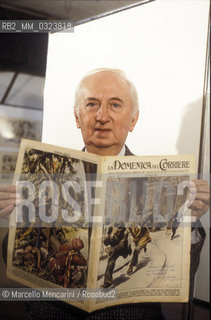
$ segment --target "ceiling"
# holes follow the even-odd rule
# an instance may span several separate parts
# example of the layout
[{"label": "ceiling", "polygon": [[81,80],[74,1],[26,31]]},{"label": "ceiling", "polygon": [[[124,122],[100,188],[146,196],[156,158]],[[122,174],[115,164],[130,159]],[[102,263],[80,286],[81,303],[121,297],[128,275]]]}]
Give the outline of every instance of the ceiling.
[{"label": "ceiling", "polygon": [[[0,83],[2,91],[0,94],[0,104],[5,105],[20,105],[38,109],[42,109],[41,97],[43,89],[46,66],[48,39],[48,33],[0,33]],[[0,0],[0,20],[69,20],[76,26],[80,24],[84,23],[140,5],[145,4],[156,0],[121,0],[123,1],[109,0],[51,0]],[[26,86],[30,84],[30,89]]]},{"label": "ceiling", "polygon": [[[65,20],[70,20],[74,26],[84,23],[136,6],[151,2],[156,0],[126,0],[120,1],[112,0],[72,0],[74,1],[66,0],[0,0],[0,20],[54,20],[58,19]],[[0,33],[0,70],[5,71],[10,71],[21,72],[31,74],[38,76],[45,76],[48,37],[48,33],[39,33],[33,34],[27,33]]]},{"label": "ceiling", "polygon": [[21,15],[27,15],[42,19],[64,19],[71,20],[72,23],[76,25],[82,23],[113,13],[133,7],[137,5],[144,4],[155,0],[122,0],[124,1],[108,0],[105,1],[101,0],[72,0],[74,1],[66,0],[1,0],[0,7],[12,11],[19,12],[19,14],[21,19]]}]

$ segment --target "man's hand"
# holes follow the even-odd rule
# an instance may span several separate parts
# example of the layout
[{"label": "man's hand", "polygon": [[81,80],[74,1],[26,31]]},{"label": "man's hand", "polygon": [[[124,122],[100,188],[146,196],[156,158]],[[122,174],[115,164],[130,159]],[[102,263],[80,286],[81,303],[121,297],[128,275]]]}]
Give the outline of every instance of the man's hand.
[{"label": "man's hand", "polygon": [[208,183],[206,180],[193,180],[192,179],[190,189],[189,187],[190,194],[189,198],[191,202],[191,204],[189,207],[191,210],[192,208],[191,215],[196,217],[196,219],[200,219],[202,215],[206,213],[207,212],[209,208],[210,196],[210,191]]},{"label": "man's hand", "polygon": [[2,217],[8,219],[9,219],[10,215],[12,212],[15,206],[21,202],[19,194],[18,194],[15,186],[6,186],[2,185],[1,187],[0,185],[0,217]]}]

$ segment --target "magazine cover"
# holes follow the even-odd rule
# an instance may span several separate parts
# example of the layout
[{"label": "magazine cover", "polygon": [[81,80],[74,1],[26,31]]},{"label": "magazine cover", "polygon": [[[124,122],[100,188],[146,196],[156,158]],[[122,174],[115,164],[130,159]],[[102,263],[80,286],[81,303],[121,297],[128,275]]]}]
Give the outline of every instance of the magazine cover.
[{"label": "magazine cover", "polygon": [[118,304],[140,302],[188,302],[189,288],[190,248],[190,219],[187,200],[190,180],[194,171],[194,157],[190,155],[141,157],[136,156],[118,157],[104,157],[27,140],[22,140],[14,180],[23,201],[12,212],[10,223],[7,276],[31,288],[42,288],[72,290],[79,289],[104,291],[114,293],[115,299],[107,299],[102,295],[92,295],[90,299],[61,299],[68,303],[90,312],[97,309]]},{"label": "magazine cover", "polygon": [[[118,289],[118,303],[143,302],[183,302],[188,301],[189,291],[190,245],[190,213],[187,207],[187,198],[190,180],[194,171],[194,157],[190,155],[181,155],[179,156],[129,157],[108,157],[103,160],[101,169],[103,176],[102,205],[100,209],[96,211],[96,215],[100,211],[103,215],[103,227],[93,230],[97,233],[94,238],[98,239],[93,250],[95,254],[95,261],[99,261],[98,265],[94,264],[93,273],[98,275],[94,286],[98,288]],[[103,308],[105,301],[96,301],[97,308]],[[114,305],[117,301],[109,301],[106,305]]]}]

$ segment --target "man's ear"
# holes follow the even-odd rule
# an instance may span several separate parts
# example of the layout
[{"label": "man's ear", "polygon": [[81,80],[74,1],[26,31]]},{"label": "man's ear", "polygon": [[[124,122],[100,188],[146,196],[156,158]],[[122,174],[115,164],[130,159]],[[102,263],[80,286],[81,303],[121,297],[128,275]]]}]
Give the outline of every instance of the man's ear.
[{"label": "man's ear", "polygon": [[76,123],[77,128],[81,128],[79,119],[78,112],[77,110],[74,110],[74,112]]},{"label": "man's ear", "polygon": [[129,128],[129,132],[132,132],[134,128],[139,117],[139,111],[137,111],[137,113],[132,117],[131,122]]}]

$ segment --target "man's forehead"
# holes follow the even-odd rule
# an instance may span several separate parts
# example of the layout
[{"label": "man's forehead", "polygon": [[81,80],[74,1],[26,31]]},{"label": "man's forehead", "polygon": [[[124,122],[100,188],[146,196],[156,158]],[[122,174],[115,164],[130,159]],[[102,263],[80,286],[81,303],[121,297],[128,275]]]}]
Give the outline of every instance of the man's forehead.
[{"label": "man's forehead", "polygon": [[114,96],[118,96],[120,94],[125,96],[126,97],[130,96],[129,91],[129,86],[125,79],[118,75],[113,72],[107,71],[103,71],[98,73],[91,75],[84,79],[82,86],[83,92],[85,95],[90,93],[93,92],[97,94],[98,93],[104,93],[109,94],[109,93]]},{"label": "man's forehead", "polygon": [[100,80],[105,82],[108,81],[114,81],[114,82],[127,85],[127,83],[125,79],[123,78],[118,74],[114,72],[110,71],[102,71],[95,73],[88,76],[84,79],[83,84],[86,85],[90,83],[99,81]]}]

